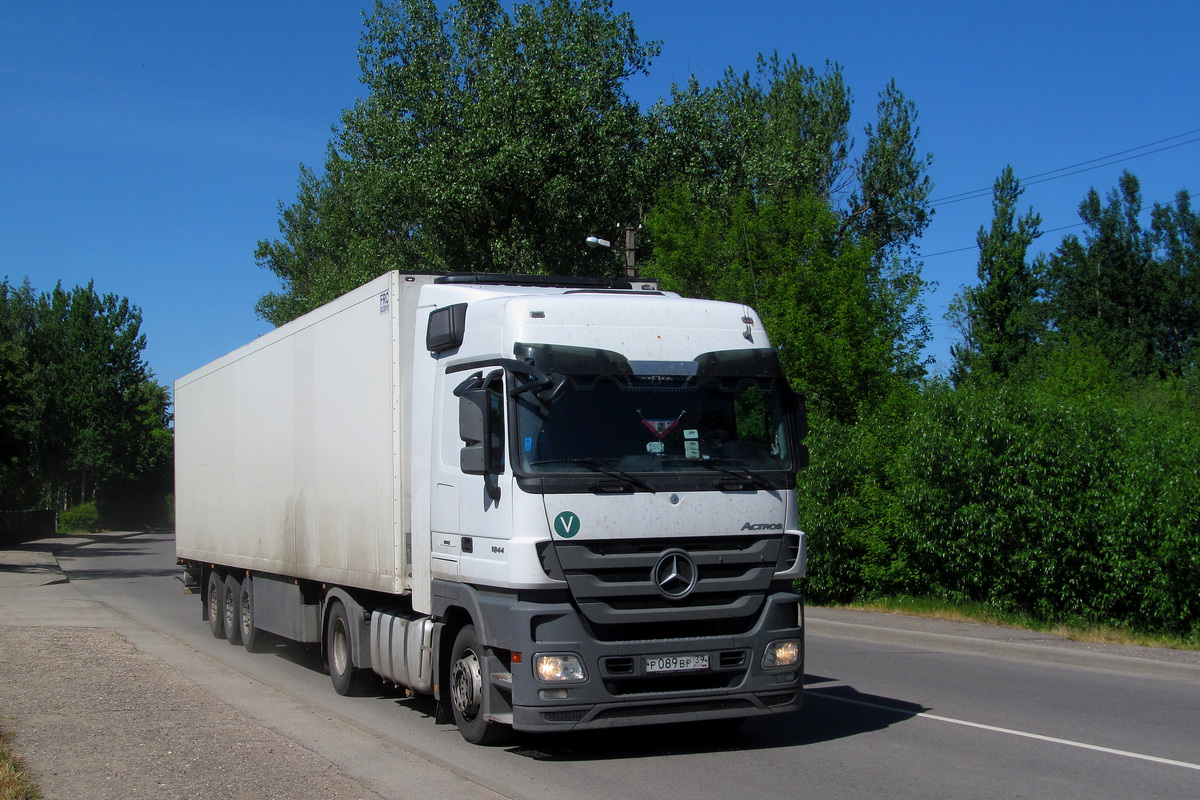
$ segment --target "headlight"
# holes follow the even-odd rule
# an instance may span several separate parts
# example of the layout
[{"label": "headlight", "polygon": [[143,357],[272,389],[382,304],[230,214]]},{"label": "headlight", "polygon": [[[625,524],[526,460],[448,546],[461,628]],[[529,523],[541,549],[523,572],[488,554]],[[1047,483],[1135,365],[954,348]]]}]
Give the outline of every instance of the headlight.
[{"label": "headlight", "polygon": [[801,650],[801,644],[799,640],[782,640],[770,643],[767,647],[762,662],[762,667],[766,669],[781,668],[794,666],[799,662]]},{"label": "headlight", "polygon": [[537,679],[542,682],[548,683],[571,682],[582,682],[589,679],[581,659],[578,655],[569,653],[565,654],[558,654],[535,654],[534,659],[534,668]]}]

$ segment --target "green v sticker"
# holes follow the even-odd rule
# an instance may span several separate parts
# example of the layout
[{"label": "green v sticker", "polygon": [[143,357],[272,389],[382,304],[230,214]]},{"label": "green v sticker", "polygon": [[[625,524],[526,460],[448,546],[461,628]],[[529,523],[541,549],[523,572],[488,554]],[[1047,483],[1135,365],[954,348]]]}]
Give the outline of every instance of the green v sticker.
[{"label": "green v sticker", "polygon": [[558,514],[553,524],[554,532],[563,538],[570,538],[579,533],[580,527],[580,518],[573,512],[569,511],[565,511]]}]

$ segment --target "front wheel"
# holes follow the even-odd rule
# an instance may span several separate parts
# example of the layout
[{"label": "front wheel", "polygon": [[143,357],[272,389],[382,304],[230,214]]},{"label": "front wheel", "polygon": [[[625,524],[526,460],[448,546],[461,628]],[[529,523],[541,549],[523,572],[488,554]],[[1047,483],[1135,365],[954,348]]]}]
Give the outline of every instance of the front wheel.
[{"label": "front wheel", "polygon": [[450,680],[452,707],[455,722],[465,741],[480,745],[499,744],[510,739],[513,733],[511,726],[489,720],[492,711],[490,682],[485,679],[485,651],[480,643],[474,625],[466,625],[459,632],[453,645]]}]

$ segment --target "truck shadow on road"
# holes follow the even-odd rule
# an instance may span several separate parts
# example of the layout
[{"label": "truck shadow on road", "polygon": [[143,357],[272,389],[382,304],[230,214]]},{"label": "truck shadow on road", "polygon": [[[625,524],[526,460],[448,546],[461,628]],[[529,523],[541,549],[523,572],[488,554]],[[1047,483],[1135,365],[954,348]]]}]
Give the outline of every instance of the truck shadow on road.
[{"label": "truck shadow on road", "polygon": [[821,688],[806,691],[803,711],[795,714],[749,718],[735,730],[722,729],[720,724],[701,723],[654,726],[583,732],[564,736],[560,734],[521,735],[508,752],[528,759],[547,761],[583,761],[614,760],[655,756],[763,750],[817,744],[884,729],[909,720],[927,709],[920,705],[895,698],[866,694],[830,678],[808,675],[805,684],[822,684]]},{"label": "truck shadow on road", "polygon": [[[518,734],[514,743],[504,748],[512,755],[539,761],[595,761],[633,759],[657,756],[765,750],[818,744],[881,730],[907,721],[930,709],[898,698],[863,693],[833,678],[810,674],[805,677],[806,690],[803,710],[791,715],[751,717],[733,731],[719,723],[685,723],[554,734]],[[365,694],[395,704],[397,712],[425,717],[420,724],[431,724],[437,713],[436,701],[428,695],[406,696],[405,691],[380,681]],[[324,671],[324,661],[318,646],[298,644],[269,636],[263,651],[319,673]]]}]

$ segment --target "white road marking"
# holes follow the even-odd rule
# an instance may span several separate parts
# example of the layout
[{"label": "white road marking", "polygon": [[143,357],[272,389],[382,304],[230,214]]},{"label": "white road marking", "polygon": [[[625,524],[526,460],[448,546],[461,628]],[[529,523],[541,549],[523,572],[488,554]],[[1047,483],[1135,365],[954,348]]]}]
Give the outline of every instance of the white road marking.
[{"label": "white road marking", "polygon": [[1200,764],[1170,759],[1049,736],[979,723],[939,715],[924,711],[920,712],[833,695],[819,690],[806,690],[806,694],[813,694],[826,699],[858,705],[914,717],[921,717],[937,721],[1063,745],[1152,762],[1200,771]]}]

